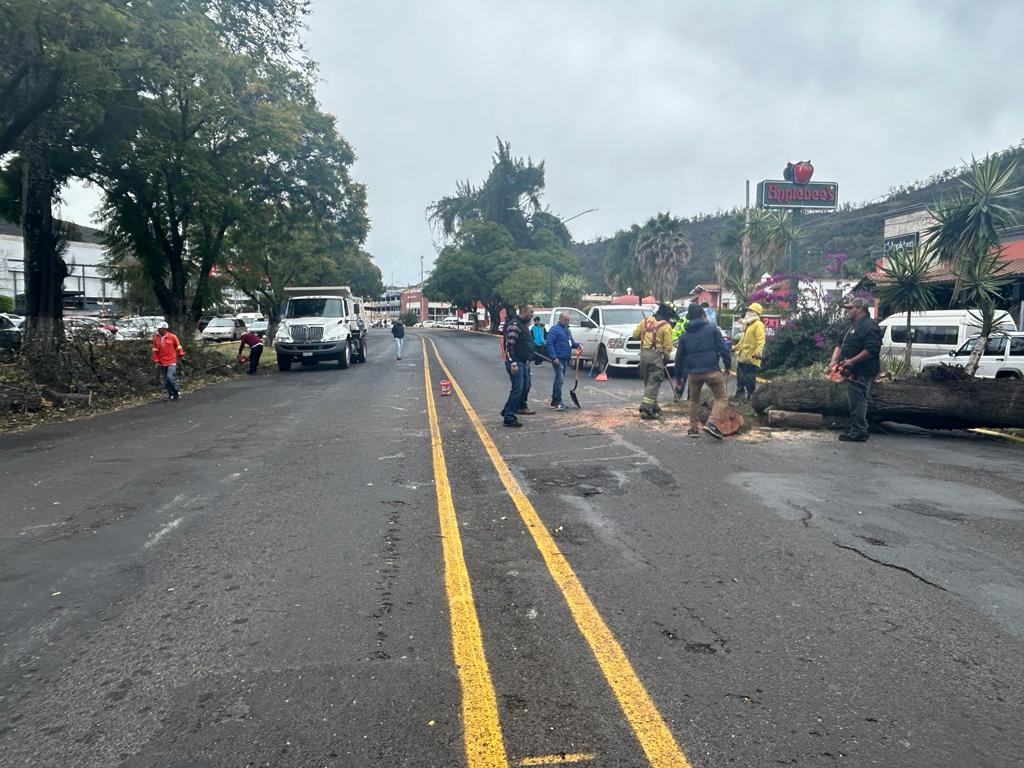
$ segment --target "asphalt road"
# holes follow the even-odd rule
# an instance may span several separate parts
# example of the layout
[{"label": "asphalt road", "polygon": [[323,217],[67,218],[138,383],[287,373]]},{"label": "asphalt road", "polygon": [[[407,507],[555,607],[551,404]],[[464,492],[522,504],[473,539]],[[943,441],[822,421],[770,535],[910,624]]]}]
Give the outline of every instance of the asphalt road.
[{"label": "asphalt road", "polygon": [[[722,442],[685,438],[685,421],[667,405],[663,422],[639,422],[636,378],[580,382],[581,411],[540,410],[518,431],[499,426],[507,385],[492,338],[453,330],[409,331],[403,358],[395,362],[386,332],[374,332],[368,363],[342,371],[326,365],[234,381],[120,413],[0,437],[0,766],[539,766],[961,766],[1002,768],[1024,765],[1024,454],[1018,446],[975,437],[876,435],[865,445],[839,443],[829,434],[760,432]],[[552,374],[537,368],[531,404],[542,405]],[[472,412],[458,396],[438,397],[438,380],[453,378]],[[423,339],[429,360],[430,398],[425,387]]]}]

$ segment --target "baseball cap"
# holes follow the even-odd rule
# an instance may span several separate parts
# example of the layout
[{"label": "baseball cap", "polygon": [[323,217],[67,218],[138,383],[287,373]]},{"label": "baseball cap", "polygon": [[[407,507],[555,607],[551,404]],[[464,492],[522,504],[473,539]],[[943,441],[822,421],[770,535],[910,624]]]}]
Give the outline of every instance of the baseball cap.
[{"label": "baseball cap", "polygon": [[160,321],[157,325],[157,329],[166,329],[169,327],[167,322],[165,321]]},{"label": "baseball cap", "polygon": [[849,297],[843,301],[842,305],[844,308],[855,307],[867,309],[870,305],[866,299],[858,297]]}]

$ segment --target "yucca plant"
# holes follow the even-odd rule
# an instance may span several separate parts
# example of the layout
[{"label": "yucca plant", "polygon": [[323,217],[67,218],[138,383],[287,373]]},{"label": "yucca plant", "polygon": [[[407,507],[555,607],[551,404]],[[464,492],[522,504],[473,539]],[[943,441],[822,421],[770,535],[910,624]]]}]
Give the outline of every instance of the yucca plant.
[{"label": "yucca plant", "polygon": [[579,307],[582,302],[583,296],[585,292],[585,283],[582,275],[566,273],[559,278],[557,285],[557,294],[561,304],[567,306]]},{"label": "yucca plant", "polygon": [[659,213],[645,224],[640,233],[635,246],[635,252],[641,275],[650,287],[653,294],[658,301],[670,301],[678,280],[679,268],[689,262],[691,254],[691,244],[682,227],[682,222],[667,213]]},{"label": "yucca plant", "polygon": [[920,248],[916,248],[911,251],[901,252],[889,258],[887,263],[881,270],[885,277],[884,281],[877,284],[875,292],[880,301],[889,306],[896,312],[906,312],[906,341],[902,368],[904,372],[911,370],[912,346],[912,313],[932,309],[937,303],[934,284],[927,281],[929,273],[935,266],[935,258]]},{"label": "yucca plant", "polygon": [[800,235],[800,228],[795,224],[792,214],[788,211],[765,209],[755,209],[750,211],[750,219],[743,232],[744,237],[749,239],[749,249],[751,264],[747,269],[754,267],[766,272],[774,273],[788,256],[792,243]]},{"label": "yucca plant", "polygon": [[978,307],[981,325],[980,336],[966,365],[967,374],[974,375],[996,321],[996,302],[1008,281],[1003,272],[1001,237],[1006,228],[1013,226],[1017,220],[1016,212],[1009,206],[1011,198],[1023,192],[1024,188],[1012,185],[1016,167],[1016,160],[1005,164],[998,155],[979,162],[973,160],[969,174],[960,182],[966,187],[951,199],[941,201],[931,212],[936,221],[926,232],[929,238],[926,251],[949,265],[955,279],[954,298]]}]

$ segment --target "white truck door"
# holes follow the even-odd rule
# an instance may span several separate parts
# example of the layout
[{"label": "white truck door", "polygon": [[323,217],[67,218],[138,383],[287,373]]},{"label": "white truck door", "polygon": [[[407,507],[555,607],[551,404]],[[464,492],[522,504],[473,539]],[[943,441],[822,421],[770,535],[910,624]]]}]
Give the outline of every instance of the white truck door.
[{"label": "white truck door", "polygon": [[1001,335],[995,335],[989,338],[981,358],[976,375],[985,378],[994,378],[999,370],[1004,367],[1007,356],[1006,349],[1009,339]]}]

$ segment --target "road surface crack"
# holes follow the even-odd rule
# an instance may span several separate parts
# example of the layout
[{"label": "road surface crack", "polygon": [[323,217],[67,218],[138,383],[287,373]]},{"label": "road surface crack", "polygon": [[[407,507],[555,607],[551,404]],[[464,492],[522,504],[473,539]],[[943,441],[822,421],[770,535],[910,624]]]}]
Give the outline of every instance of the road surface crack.
[{"label": "road surface crack", "polygon": [[948,591],[942,586],[923,577],[906,567],[883,561],[875,558],[852,546],[842,544],[835,542],[831,543],[838,548],[851,551],[870,561],[880,565],[907,573],[916,579],[926,584],[942,591]]}]

